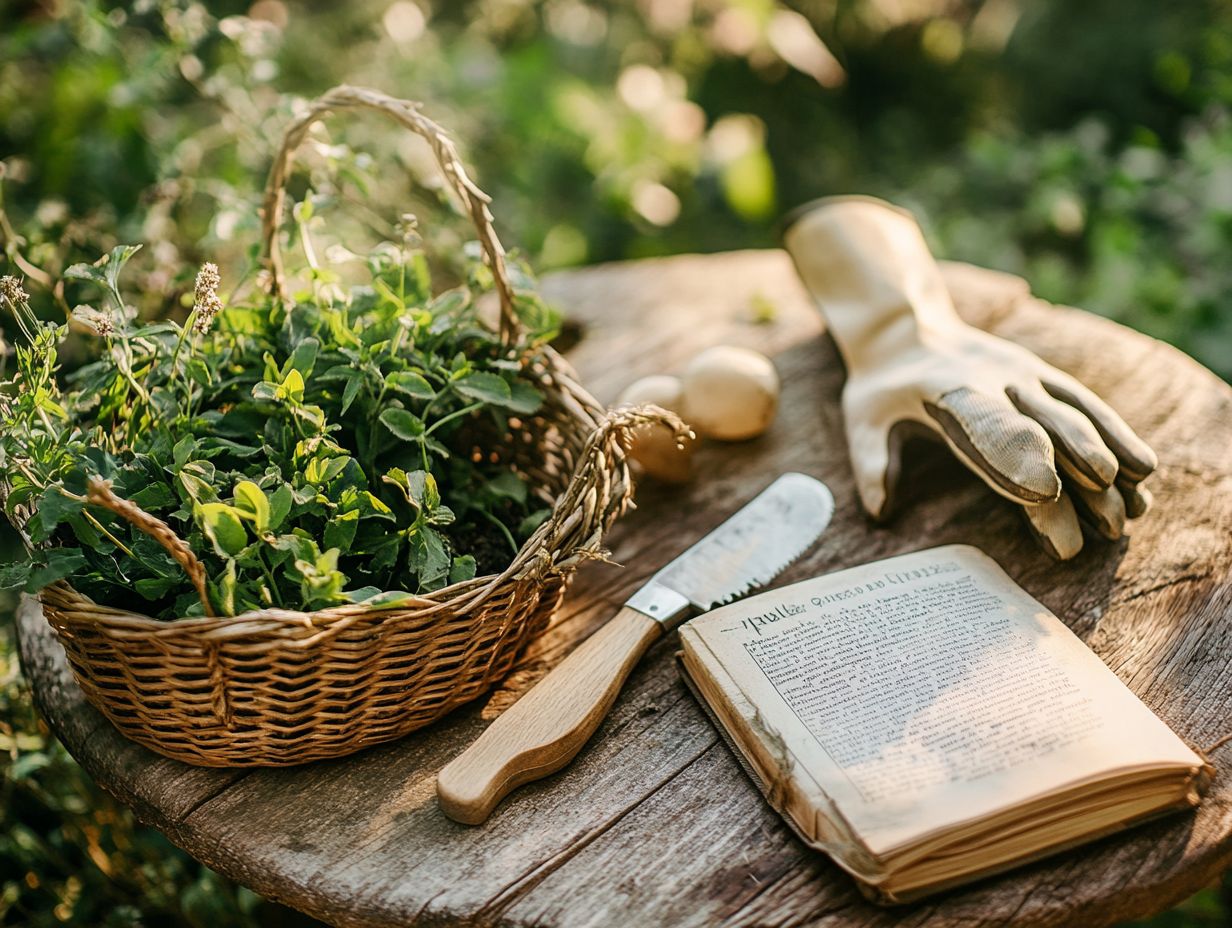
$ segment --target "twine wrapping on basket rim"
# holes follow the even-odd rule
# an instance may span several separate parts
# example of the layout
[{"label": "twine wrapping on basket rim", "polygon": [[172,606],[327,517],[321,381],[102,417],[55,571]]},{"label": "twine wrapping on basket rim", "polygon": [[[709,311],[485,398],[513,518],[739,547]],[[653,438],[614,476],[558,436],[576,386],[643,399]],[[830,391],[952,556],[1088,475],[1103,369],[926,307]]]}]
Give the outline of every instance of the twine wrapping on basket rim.
[{"label": "twine wrapping on basket rim", "polygon": [[[57,632],[85,696],[130,738],[177,759],[208,765],[283,765],[339,755],[410,732],[482,693],[507,672],[524,642],[544,628],[560,601],[571,573],[582,560],[603,557],[601,535],[630,503],[632,486],[624,454],[632,430],[653,423],[666,424],[680,436],[688,433],[678,416],[652,406],[605,411],[578,383],[568,363],[551,346],[541,348],[537,369],[545,396],[544,407],[530,419],[537,431],[524,431],[533,465],[519,464],[555,499],[550,515],[521,546],[506,570],[378,606],[347,604],[319,611],[261,610],[230,617],[203,616],[164,621],[91,601],[62,580],[40,592],[44,613]],[[278,240],[287,181],[296,149],[314,123],[333,111],[362,108],[380,111],[428,140],[448,181],[474,223],[500,299],[500,338],[512,346],[519,332],[513,293],[486,196],[468,176],[449,137],[414,104],[369,89],[341,86],[324,94],[289,125],[271,169],[264,201],[263,236],[274,295],[285,299],[285,274]],[[200,595],[205,593],[204,570],[191,551],[166,524],[115,494],[101,481],[90,485],[90,501],[111,509],[154,537],[183,568]]]}]

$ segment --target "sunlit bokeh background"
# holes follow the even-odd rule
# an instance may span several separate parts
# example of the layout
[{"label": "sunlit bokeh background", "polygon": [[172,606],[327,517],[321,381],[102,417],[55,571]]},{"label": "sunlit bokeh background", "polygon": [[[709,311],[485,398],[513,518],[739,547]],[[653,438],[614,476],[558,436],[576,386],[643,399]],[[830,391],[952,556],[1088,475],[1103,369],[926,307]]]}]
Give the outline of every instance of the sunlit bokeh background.
[{"label": "sunlit bokeh background", "polygon": [[[1227,379],[1232,377],[1232,5],[1222,0],[1032,0],[611,0],[373,0],[231,3],[142,0],[124,3],[0,0],[0,245],[54,274],[119,242],[145,242],[128,281],[135,301],[147,315],[180,311],[200,261],[216,260],[233,281],[253,262],[260,188],[281,129],[307,99],[345,80],[424,101],[427,113],[453,131],[480,184],[493,196],[499,231],[538,271],[671,253],[774,246],[776,220],[792,206],[826,194],[866,191],[915,209],[939,254],[1020,273],[1045,298],[1091,309],[1171,342]],[[11,598],[0,606],[0,767],[5,819],[0,830],[0,925],[207,925],[305,923],[204,870],[101,794],[40,727],[12,653]],[[441,249],[461,247],[467,227],[437,196],[440,186],[426,148],[372,116],[331,121],[305,148],[295,194],[314,198],[326,248],[360,250],[412,212]],[[1188,926],[1228,924],[1230,888],[1209,890],[1150,924]]]}]

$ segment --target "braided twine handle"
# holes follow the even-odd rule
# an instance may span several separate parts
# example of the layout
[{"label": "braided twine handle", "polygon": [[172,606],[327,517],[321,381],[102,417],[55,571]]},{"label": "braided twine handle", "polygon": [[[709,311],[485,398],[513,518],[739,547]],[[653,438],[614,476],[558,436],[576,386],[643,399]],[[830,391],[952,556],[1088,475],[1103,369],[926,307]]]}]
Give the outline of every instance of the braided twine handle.
[{"label": "braided twine handle", "polygon": [[[626,509],[632,494],[632,486],[621,479],[613,479],[614,455],[618,447],[626,452],[636,430],[647,425],[666,426],[679,444],[696,436],[677,414],[653,405],[619,407],[607,412],[591,433],[577,458],[576,469],[564,492],[555,504],[552,515],[532,537],[510,569],[519,570],[524,553],[535,548],[540,552],[539,562],[529,565],[532,571],[550,571],[563,566],[553,560],[554,552],[568,551],[565,564],[584,558],[601,556],[601,541],[610,521]],[[543,545],[536,548],[535,541],[541,541]],[[543,552],[553,552],[544,559]]]},{"label": "braided twine handle", "polygon": [[491,199],[468,176],[453,142],[443,128],[420,112],[421,103],[398,99],[372,89],[342,85],[329,91],[311,103],[306,111],[288,126],[268,177],[264,201],[262,238],[271,278],[271,290],[276,296],[285,297],[286,276],[279,240],[284,205],[285,187],[298,149],[312,126],[328,114],[347,109],[369,109],[381,112],[428,141],[448,184],[460,199],[474,225],[493,277],[500,303],[500,338],[507,346],[515,340],[520,328],[515,311],[513,292],[505,262],[505,251],[496,234],[489,206]]},{"label": "braided twine handle", "polygon": [[180,539],[168,525],[130,501],[117,496],[112,492],[110,481],[95,477],[89,480],[86,497],[88,503],[105,508],[129,522],[159,543],[187,574],[202,604],[207,617],[215,617],[207,592],[205,571],[187,543]]}]

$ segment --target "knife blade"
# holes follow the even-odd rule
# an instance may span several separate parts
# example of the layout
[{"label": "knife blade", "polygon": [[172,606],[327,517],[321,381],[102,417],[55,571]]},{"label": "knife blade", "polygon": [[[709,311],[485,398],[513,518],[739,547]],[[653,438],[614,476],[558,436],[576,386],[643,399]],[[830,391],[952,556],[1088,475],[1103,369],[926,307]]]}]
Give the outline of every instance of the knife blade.
[{"label": "knife blade", "polygon": [[777,479],[758,496],[657,573],[629,599],[615,617],[582,644],[485,730],[472,745],[440,771],[437,781],[438,801],[446,815],[465,824],[481,824],[511,790],[563,768],[577,753],[604,719],[630,672],[653,642],[692,616],[729,601],[767,583],[804,552],[823,533],[835,509],[832,495],[824,483],[802,474],[788,472]]}]

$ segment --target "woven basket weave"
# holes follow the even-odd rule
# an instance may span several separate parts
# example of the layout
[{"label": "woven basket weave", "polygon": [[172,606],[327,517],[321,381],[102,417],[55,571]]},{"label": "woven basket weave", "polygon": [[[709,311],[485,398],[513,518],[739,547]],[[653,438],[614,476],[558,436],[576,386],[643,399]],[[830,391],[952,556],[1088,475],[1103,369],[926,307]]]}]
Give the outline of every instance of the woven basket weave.
[{"label": "woven basket weave", "polygon": [[[655,417],[632,409],[607,414],[577,382],[565,360],[548,348],[537,373],[546,402],[500,445],[535,488],[556,501],[551,516],[521,548],[506,571],[444,588],[398,608],[339,607],[310,613],[270,610],[223,618],[188,618],[167,622],[95,603],[61,582],[40,593],[45,616],[57,633],[87,698],[129,738],[172,758],[208,766],[287,765],[341,755],[412,732],[486,691],[508,673],[521,647],[547,626],[579,561],[599,555],[601,537],[627,505],[632,488],[622,446],[625,432]],[[448,137],[413,104],[362,88],[338,87],[313,103],[288,129],[270,175],[264,210],[264,234],[273,288],[281,294],[285,279],[278,243],[284,186],[296,149],[313,123],[334,110],[363,108],[379,110],[429,141],[448,181],[475,224],[500,297],[502,338],[514,337],[518,323],[500,244],[492,227],[487,198],[468,178]],[[196,584],[202,570],[185,546],[182,562]]]}]

